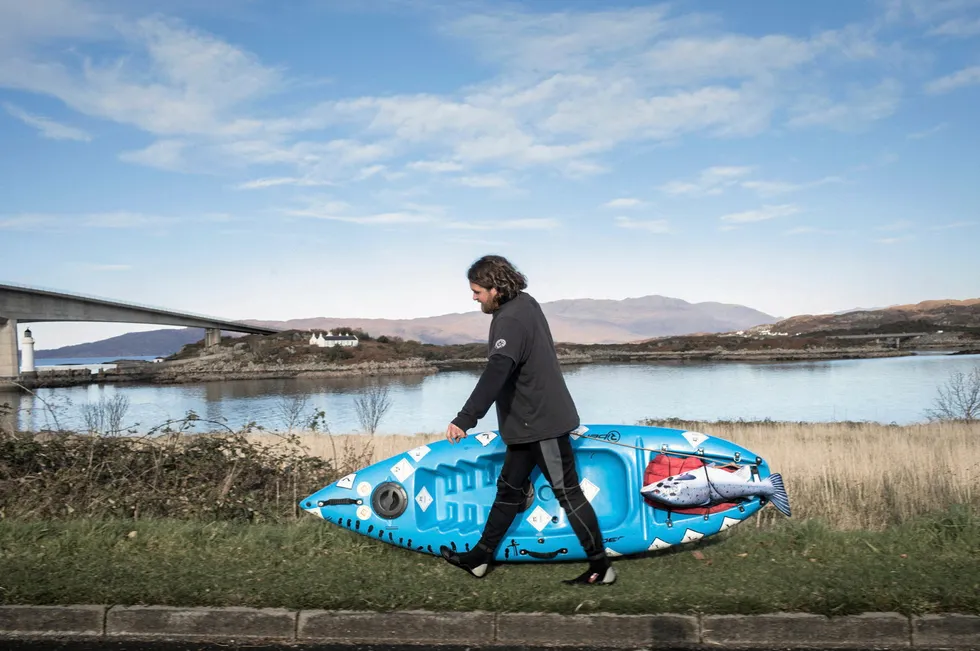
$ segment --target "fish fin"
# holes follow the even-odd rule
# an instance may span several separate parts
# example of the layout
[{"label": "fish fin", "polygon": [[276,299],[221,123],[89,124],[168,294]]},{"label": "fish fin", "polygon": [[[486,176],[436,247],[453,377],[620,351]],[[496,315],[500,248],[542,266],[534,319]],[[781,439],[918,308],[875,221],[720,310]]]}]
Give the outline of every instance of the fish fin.
[{"label": "fish fin", "polygon": [[740,467],[733,474],[737,477],[745,481],[750,481],[752,477],[752,469],[749,465],[745,465]]},{"label": "fish fin", "polygon": [[767,479],[773,486],[775,490],[771,497],[771,501],[775,508],[788,517],[791,517],[791,510],[788,495],[786,491],[780,473],[774,473]]}]

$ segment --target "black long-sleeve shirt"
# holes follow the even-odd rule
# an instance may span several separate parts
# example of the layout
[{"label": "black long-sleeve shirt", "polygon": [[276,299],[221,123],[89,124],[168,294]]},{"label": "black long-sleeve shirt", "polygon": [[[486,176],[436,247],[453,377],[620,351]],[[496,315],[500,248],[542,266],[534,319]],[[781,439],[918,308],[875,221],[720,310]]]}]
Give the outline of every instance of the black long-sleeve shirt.
[{"label": "black long-sleeve shirt", "polygon": [[492,403],[496,402],[498,427],[502,439],[507,445],[532,442],[558,436],[579,426],[579,415],[563,377],[550,328],[539,304],[528,294],[521,292],[494,312],[488,335],[488,364],[470,398],[453,423],[465,431],[467,426],[472,427],[485,415]]},{"label": "black long-sleeve shirt", "polygon": [[465,432],[476,425],[479,420],[483,418],[493,403],[516,366],[513,359],[503,354],[495,354],[490,356],[487,364],[478,382],[470,396],[457,416],[452,422],[454,424]]}]

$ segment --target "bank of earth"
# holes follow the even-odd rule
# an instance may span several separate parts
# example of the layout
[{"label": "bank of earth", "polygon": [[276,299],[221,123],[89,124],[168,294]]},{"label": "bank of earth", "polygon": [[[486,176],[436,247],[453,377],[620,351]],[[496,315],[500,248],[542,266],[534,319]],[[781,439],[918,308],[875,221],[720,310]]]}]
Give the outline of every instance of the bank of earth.
[{"label": "bank of earth", "polygon": [[[449,370],[482,368],[486,361],[486,343],[438,345],[386,336],[375,336],[353,329],[358,338],[358,346],[317,347],[309,344],[309,332],[293,330],[270,335],[253,335],[225,338],[217,347],[205,348],[201,342],[189,346],[157,363],[119,360],[116,367],[93,374],[87,369],[44,371],[19,381],[29,388],[66,386],[94,383],[170,384],[243,379],[278,379],[310,377],[428,374]],[[913,338],[897,346],[892,338],[842,339],[821,335],[776,336],[760,335],[692,335],[658,338],[630,344],[557,344],[561,364],[733,361],[750,362],[812,361],[906,356],[925,352],[954,354],[975,351],[980,347],[980,335],[973,333],[951,333]]]}]

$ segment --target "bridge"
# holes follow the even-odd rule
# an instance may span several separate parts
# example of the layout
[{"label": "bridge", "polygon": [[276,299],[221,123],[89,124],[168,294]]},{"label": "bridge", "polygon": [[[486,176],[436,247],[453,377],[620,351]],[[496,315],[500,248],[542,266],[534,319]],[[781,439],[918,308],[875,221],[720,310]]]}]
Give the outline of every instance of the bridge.
[{"label": "bridge", "polygon": [[933,333],[923,332],[907,332],[905,333],[869,334],[835,335],[828,336],[829,339],[873,339],[878,340],[893,341],[895,348],[900,348],[902,340],[915,338]]},{"label": "bridge", "polygon": [[15,378],[20,376],[17,323],[52,322],[105,322],[151,324],[205,328],[205,346],[210,347],[219,344],[221,330],[251,334],[275,334],[278,330],[207,316],[150,306],[15,284],[0,284],[0,378]]}]

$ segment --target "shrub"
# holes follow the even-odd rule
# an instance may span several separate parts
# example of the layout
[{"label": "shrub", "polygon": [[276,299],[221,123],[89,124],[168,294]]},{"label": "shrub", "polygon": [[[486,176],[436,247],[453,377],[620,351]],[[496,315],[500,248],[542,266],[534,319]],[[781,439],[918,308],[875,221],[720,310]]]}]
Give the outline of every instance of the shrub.
[{"label": "shrub", "polygon": [[957,420],[970,422],[980,419],[980,366],[976,366],[970,373],[966,374],[959,371],[952,373],[946,383],[938,389],[933,408],[925,413],[930,420],[937,421]]},{"label": "shrub", "polygon": [[190,425],[202,421],[191,412],[185,419],[169,422],[150,435],[137,437],[58,434],[43,440],[30,433],[0,432],[0,517],[51,518],[84,517],[123,517],[128,518],[167,517],[212,520],[278,521],[298,516],[298,500],[340,476],[330,461],[309,455],[294,436],[280,436],[277,445],[253,443],[245,436],[250,428],[240,431],[189,433]]}]

